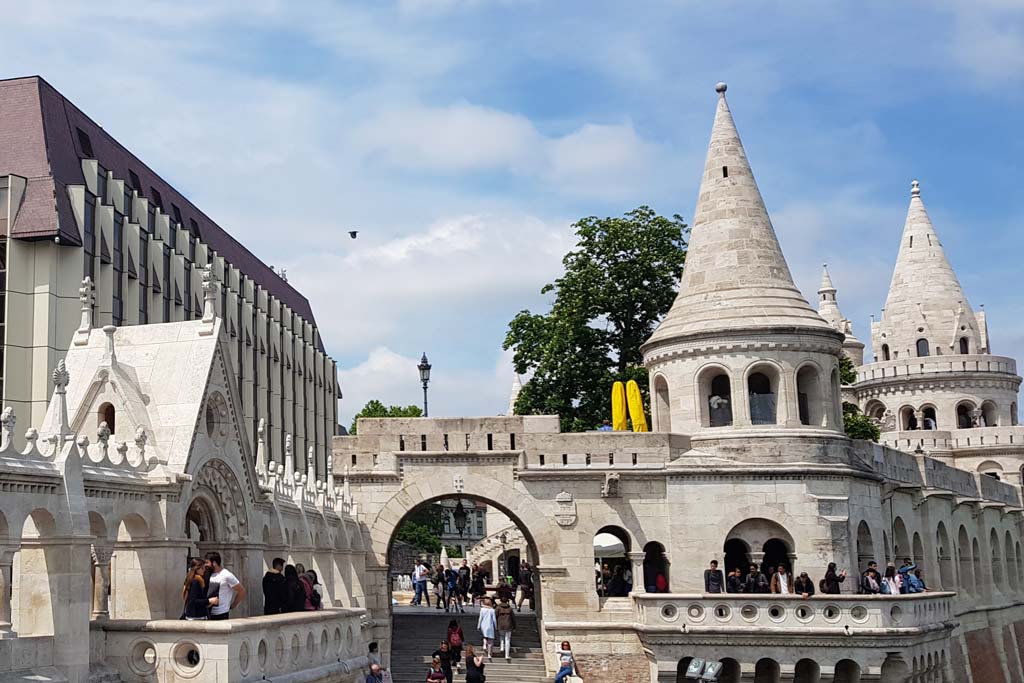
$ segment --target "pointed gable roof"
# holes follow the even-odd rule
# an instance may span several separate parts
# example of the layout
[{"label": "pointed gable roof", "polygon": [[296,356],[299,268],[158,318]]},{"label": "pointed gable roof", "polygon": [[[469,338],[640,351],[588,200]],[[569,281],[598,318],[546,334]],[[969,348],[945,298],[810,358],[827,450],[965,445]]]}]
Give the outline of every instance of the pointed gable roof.
[{"label": "pointed gable roof", "polygon": [[677,298],[668,314],[647,342],[647,346],[678,337],[715,331],[773,327],[800,327],[827,330],[831,327],[812,309],[794,283],[748,161],[725,96],[726,86],[721,82],[716,88],[719,98],[692,227],[687,257]]},{"label": "pointed gable roof", "polygon": [[908,350],[914,348],[918,338],[928,338],[932,344],[951,349],[957,348],[956,342],[961,337],[969,337],[971,350],[987,349],[987,344],[976,316],[949,261],[921,197],[920,183],[914,179],[911,186],[911,196],[897,258],[885,304],[880,328],[885,334],[886,343],[896,350]]}]

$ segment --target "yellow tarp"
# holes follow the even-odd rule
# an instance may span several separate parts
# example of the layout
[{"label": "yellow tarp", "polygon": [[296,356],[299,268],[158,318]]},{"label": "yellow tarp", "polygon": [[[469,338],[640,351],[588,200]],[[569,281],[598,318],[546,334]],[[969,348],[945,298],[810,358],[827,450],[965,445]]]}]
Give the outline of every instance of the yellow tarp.
[{"label": "yellow tarp", "polygon": [[648,427],[644,411],[642,395],[638,385],[635,380],[630,380],[626,386],[629,416],[632,423],[632,432],[648,432]]},{"label": "yellow tarp", "polygon": [[612,387],[611,401],[612,405],[612,427],[614,431],[628,431],[626,393],[624,385],[621,381],[616,381]]}]

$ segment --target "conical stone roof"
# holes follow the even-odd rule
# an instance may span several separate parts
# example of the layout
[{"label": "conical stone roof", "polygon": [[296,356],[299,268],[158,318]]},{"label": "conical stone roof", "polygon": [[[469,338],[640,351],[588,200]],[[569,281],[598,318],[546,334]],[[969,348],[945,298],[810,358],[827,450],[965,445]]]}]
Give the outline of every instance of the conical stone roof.
[{"label": "conical stone roof", "polygon": [[670,311],[644,346],[649,346],[681,337],[718,331],[781,327],[798,327],[827,330],[831,327],[808,303],[794,283],[748,161],[725,96],[726,86],[721,82],[716,88],[719,98],[691,233],[689,248],[678,295]]}]

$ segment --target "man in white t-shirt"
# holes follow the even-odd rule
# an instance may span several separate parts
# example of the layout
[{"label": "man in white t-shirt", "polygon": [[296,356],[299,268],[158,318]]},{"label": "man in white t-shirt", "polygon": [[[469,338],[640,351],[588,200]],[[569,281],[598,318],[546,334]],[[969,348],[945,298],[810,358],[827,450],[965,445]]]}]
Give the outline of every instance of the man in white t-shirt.
[{"label": "man in white t-shirt", "polygon": [[218,552],[208,552],[205,557],[207,567],[210,571],[209,585],[218,587],[216,593],[208,596],[210,607],[210,620],[227,620],[231,609],[235,607],[243,601],[246,595],[246,589],[233,573],[223,567],[221,557]]}]

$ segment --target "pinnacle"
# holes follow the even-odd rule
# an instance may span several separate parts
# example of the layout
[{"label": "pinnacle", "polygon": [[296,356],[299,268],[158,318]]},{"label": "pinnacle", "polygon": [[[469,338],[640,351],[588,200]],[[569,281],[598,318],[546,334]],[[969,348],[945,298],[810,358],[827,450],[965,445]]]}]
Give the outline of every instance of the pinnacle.
[{"label": "pinnacle", "polygon": [[818,292],[820,294],[827,292],[834,292],[836,291],[827,268],[827,264],[822,264],[822,277],[820,286]]},{"label": "pinnacle", "polygon": [[829,329],[796,288],[748,161],[725,95],[725,83],[717,85],[718,101],[691,233],[690,245],[678,295],[673,307],[648,341],[648,345],[687,335],[717,330],[734,330],[780,326]]}]

